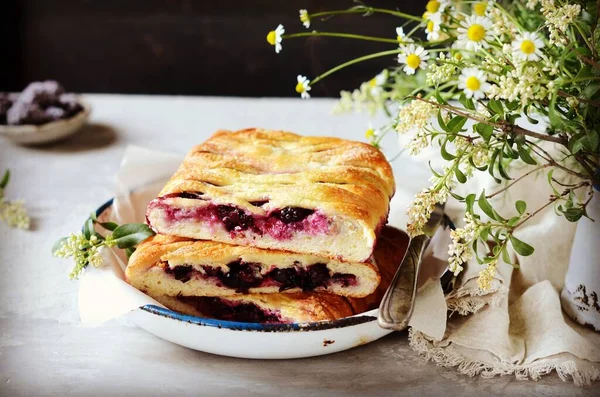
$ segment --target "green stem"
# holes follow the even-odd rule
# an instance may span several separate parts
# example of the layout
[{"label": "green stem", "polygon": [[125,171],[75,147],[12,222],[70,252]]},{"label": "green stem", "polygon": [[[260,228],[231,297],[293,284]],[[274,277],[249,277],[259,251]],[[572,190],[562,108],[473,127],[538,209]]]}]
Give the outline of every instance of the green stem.
[{"label": "green stem", "polygon": [[328,76],[346,67],[360,62],[385,56],[397,54],[401,52],[401,49],[394,50],[390,50],[371,54],[357,58],[339,65],[335,67],[316,77],[310,84],[311,86]]},{"label": "green stem", "polygon": [[286,35],[282,35],[282,39],[286,39],[300,37],[306,37],[319,36],[332,37],[345,38],[356,39],[360,40],[381,42],[398,44],[398,40],[379,37],[358,35],[356,34],[339,33],[331,32],[303,32],[301,33],[295,33]]},{"label": "green stem", "polygon": [[320,13],[309,14],[309,18],[325,16],[347,14],[351,14],[380,13],[387,14],[418,22],[422,22],[424,20],[422,18],[408,14],[397,11],[370,7],[359,7],[346,10],[342,10],[319,12]]}]

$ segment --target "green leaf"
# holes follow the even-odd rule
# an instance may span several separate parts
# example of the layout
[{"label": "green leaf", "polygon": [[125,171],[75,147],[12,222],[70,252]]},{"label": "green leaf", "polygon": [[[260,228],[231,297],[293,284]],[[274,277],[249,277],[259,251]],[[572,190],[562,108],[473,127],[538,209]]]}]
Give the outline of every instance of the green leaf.
[{"label": "green leaf", "polygon": [[520,215],[523,215],[525,212],[527,208],[527,206],[526,202],[522,200],[518,200],[515,204],[517,211]]},{"label": "green leaf", "polygon": [[486,226],[480,230],[480,232],[479,236],[481,240],[486,241],[487,241],[491,228],[491,226]]},{"label": "green leaf", "polygon": [[502,104],[499,100],[490,100],[488,104],[488,108],[494,112],[494,113],[499,115],[502,116],[504,115],[504,110]]},{"label": "green leaf", "polygon": [[450,131],[447,126],[442,116],[441,110],[438,110],[437,120],[440,127],[443,131],[448,132]]},{"label": "green leaf", "polygon": [[475,200],[476,196],[477,195],[473,193],[468,195],[467,195],[465,199],[466,207],[467,207],[466,210],[467,212],[472,213],[473,211],[473,207]]},{"label": "green leaf", "polygon": [[465,198],[451,191],[449,191],[449,194],[454,198],[459,201],[464,201]]},{"label": "green leaf", "polygon": [[493,133],[493,126],[486,124],[482,123],[478,123],[476,124],[475,125],[475,129],[478,134],[488,143]]},{"label": "green leaf", "polygon": [[485,196],[485,190],[483,190],[478,200],[478,204],[480,208],[488,217],[492,219],[496,219],[496,215],[494,210],[493,209],[493,208]]},{"label": "green leaf", "polygon": [[93,220],[91,217],[86,220],[86,221],[83,228],[83,233],[86,239],[89,240],[92,234],[94,234],[94,225]]},{"label": "green leaf", "polygon": [[464,93],[462,93],[459,98],[459,102],[467,109],[471,110],[475,110],[476,108],[471,98],[466,98],[466,97]]},{"label": "green leaf", "polygon": [[99,223],[102,227],[110,231],[114,231],[119,225],[113,222],[105,222],[103,223]]},{"label": "green leaf", "polygon": [[520,145],[517,146],[518,153],[521,159],[526,163],[532,165],[536,165],[537,161],[531,156],[529,152],[524,146]]},{"label": "green leaf", "polygon": [[467,121],[467,118],[462,116],[456,116],[451,119],[447,125],[447,126],[450,131],[450,132],[455,134],[459,132]]},{"label": "green leaf", "polygon": [[431,161],[429,161],[428,164],[431,171],[435,176],[439,178],[443,177],[444,176],[440,174],[434,170],[431,164]]},{"label": "green leaf", "polygon": [[52,248],[52,255],[54,256],[55,254],[62,246],[68,239],[68,237],[64,237],[55,242],[55,243]]},{"label": "green leaf", "polygon": [[118,227],[112,232],[112,237],[118,247],[122,249],[132,248],[145,239],[155,234],[145,223],[134,223],[132,224],[125,224]]},{"label": "green leaf", "polygon": [[501,176],[505,179],[509,180],[513,179],[505,172],[504,167],[501,160],[499,161],[498,162],[498,171]]},{"label": "green leaf", "polygon": [[455,169],[455,175],[458,181],[462,184],[464,184],[467,180],[467,179],[464,173],[460,170],[458,166]]},{"label": "green leaf", "polygon": [[7,169],[4,174],[2,179],[0,182],[0,188],[4,189],[7,185],[10,179],[10,170]]},{"label": "green leaf", "polygon": [[528,256],[534,253],[534,248],[528,244],[520,240],[513,235],[510,235],[509,238],[512,245],[514,249],[519,255],[524,256]]},{"label": "green leaf", "polygon": [[441,152],[442,158],[448,161],[451,161],[457,158],[453,155],[448,152],[446,148],[447,140],[444,140],[443,144],[441,146]]},{"label": "green leaf", "polygon": [[554,186],[552,178],[553,176],[554,169],[552,169],[548,172],[547,176],[548,182],[552,189],[555,196],[560,196],[560,194],[556,188]]},{"label": "green leaf", "polygon": [[502,251],[502,260],[507,264],[513,264],[510,262],[512,262],[507,249],[505,247]]},{"label": "green leaf", "polygon": [[125,251],[127,255],[127,258],[130,258],[133,253],[135,252],[135,248],[126,248]]},{"label": "green leaf", "polygon": [[446,105],[447,103],[447,101],[440,95],[439,90],[436,89],[436,91],[434,93],[435,98],[437,99],[438,103],[442,105]]},{"label": "green leaf", "polygon": [[513,226],[517,224],[520,219],[521,219],[520,216],[513,216],[515,217],[511,217],[508,221],[508,225],[510,226]]},{"label": "green leaf", "polygon": [[570,208],[562,210],[563,213],[566,219],[571,222],[577,222],[581,217],[585,215],[585,213],[582,208],[576,207],[572,208]]}]

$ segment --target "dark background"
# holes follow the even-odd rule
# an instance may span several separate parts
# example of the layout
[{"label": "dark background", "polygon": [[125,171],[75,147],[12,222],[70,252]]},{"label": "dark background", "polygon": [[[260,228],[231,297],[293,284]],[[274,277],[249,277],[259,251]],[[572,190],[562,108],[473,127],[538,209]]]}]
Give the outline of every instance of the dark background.
[{"label": "dark background", "polygon": [[[348,8],[356,4],[349,0],[262,0],[235,1],[215,0],[3,0],[0,9],[0,54],[0,91],[20,91],[30,80],[57,79],[70,91],[83,92],[201,95],[268,96],[297,96],[294,90],[296,74],[308,75],[311,79],[335,65],[365,54],[393,48],[393,44],[318,37],[283,40],[283,51],[277,56],[264,37],[280,23],[286,27],[286,33],[305,31],[298,18],[298,9],[305,8],[311,12]],[[395,37],[395,27],[402,24],[403,20],[390,16],[378,14],[367,18],[356,15],[343,15],[324,22],[313,20],[310,29],[329,31],[361,33],[376,36]],[[352,89],[395,61],[393,56],[366,62],[337,73],[315,86],[311,93],[316,96],[337,96],[342,89]],[[425,1],[402,1],[374,0],[366,4],[376,7],[397,9],[417,15],[424,11]]]}]

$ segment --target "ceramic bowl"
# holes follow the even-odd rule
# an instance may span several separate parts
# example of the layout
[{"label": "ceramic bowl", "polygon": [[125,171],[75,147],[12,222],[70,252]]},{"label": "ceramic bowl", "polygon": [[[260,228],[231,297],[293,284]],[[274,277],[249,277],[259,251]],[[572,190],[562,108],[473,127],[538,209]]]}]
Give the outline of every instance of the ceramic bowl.
[{"label": "ceramic bowl", "polygon": [[63,119],[40,125],[0,125],[0,135],[18,144],[27,145],[36,145],[45,144],[61,140],[77,132],[88,121],[91,111],[91,106],[79,97],[78,102],[82,105],[83,110],[68,119]]}]

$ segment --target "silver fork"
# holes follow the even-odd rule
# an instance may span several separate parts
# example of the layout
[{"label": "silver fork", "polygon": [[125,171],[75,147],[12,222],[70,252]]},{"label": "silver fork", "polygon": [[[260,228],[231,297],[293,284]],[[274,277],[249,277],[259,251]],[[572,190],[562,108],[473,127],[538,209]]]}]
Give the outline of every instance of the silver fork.
[{"label": "silver fork", "polygon": [[383,328],[401,331],[407,327],[414,308],[415,299],[418,286],[418,277],[423,255],[428,245],[431,238],[441,224],[444,218],[444,205],[436,204],[431,216],[423,229],[425,234],[412,238],[409,242],[406,253],[393,279],[380,304],[378,312],[378,323]]}]

